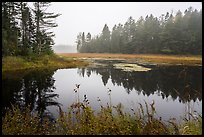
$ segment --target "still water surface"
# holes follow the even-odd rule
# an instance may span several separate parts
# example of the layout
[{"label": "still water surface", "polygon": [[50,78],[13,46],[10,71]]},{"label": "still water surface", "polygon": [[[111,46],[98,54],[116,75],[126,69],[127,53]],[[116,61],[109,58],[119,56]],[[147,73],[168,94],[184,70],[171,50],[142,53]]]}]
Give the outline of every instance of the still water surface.
[{"label": "still water surface", "polygon": [[[110,101],[110,96],[111,98],[111,104],[115,106],[120,103],[122,103],[123,107],[126,112],[132,113],[131,108],[136,110],[139,106],[138,103],[142,103],[145,108],[145,101],[150,104],[154,99],[157,115],[158,117],[162,117],[163,120],[167,120],[170,118],[174,117],[178,119],[185,113],[190,110],[191,111],[195,110],[202,114],[202,67],[167,66],[163,67],[151,66],[152,70],[145,72],[128,72],[113,68],[114,61],[99,61],[100,65],[83,68],[79,68],[37,71],[26,72],[15,72],[15,74],[8,74],[2,78],[3,82],[2,84],[3,88],[3,107],[9,107],[11,103],[19,104],[22,108],[30,104],[33,111],[37,111],[41,115],[49,115],[53,118],[58,117],[58,105],[61,105],[62,110],[67,111],[67,109],[72,103],[76,101],[78,95],[74,91],[76,84],[80,84],[79,91],[79,98],[82,102],[85,94],[86,95],[92,107],[96,112],[100,109],[100,105],[107,105]],[[108,95],[108,90],[111,90],[111,96]],[[101,102],[97,101],[100,97]]]}]

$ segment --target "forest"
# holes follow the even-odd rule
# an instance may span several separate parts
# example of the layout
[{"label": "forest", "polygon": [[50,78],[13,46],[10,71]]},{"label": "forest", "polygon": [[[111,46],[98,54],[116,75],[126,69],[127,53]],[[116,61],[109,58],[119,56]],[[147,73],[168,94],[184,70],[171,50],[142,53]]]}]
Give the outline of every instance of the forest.
[{"label": "forest", "polygon": [[54,35],[52,31],[50,31],[50,29],[57,26],[54,19],[61,15],[52,13],[46,11],[47,8],[51,5],[50,2],[34,2],[32,9],[28,3],[29,2],[2,2],[2,57],[5,56],[36,56],[44,54],[52,54],[53,52],[51,48],[52,45],[54,45],[53,37]]},{"label": "forest", "polygon": [[[189,7],[183,14],[180,10],[174,15],[170,13],[163,14],[159,17],[155,17],[151,14],[145,17],[141,16],[137,21],[130,16],[124,24],[119,23],[118,25],[114,25],[111,31],[106,23],[104,26],[101,33],[93,37],[89,31],[86,35],[85,32],[80,32],[77,36],[77,40],[76,40],[78,52],[85,53],[109,53],[148,54],[146,53],[155,54],[189,54],[202,55],[202,10],[193,9],[193,7]],[[26,56],[44,54],[49,54],[53,53],[51,47],[54,43],[53,38],[54,34],[50,29],[57,26],[55,19],[61,14],[57,14],[46,12],[46,9],[50,6],[50,2],[35,2],[33,8],[29,7],[28,2],[2,2],[2,56]]]},{"label": "forest", "polygon": [[[2,97],[2,134],[5,135],[202,135],[202,129],[202,21],[202,10],[195,9],[189,5],[185,11],[168,12],[163,14],[159,17],[155,17],[153,14],[142,16],[137,20],[133,19],[134,13],[128,14],[127,20],[124,24],[120,23],[113,26],[112,31],[107,23],[102,23],[100,34],[94,35],[89,32],[83,32],[76,23],[85,28],[92,27],[91,23],[87,25],[82,18],[86,14],[80,7],[88,7],[82,3],[78,3],[74,6],[69,3],[33,2],[2,2]],[[74,42],[73,46],[80,53],[69,53],[61,47],[62,53],[56,52],[53,45],[60,49],[57,41],[54,41],[55,33],[58,39],[71,40],[70,33],[74,38]],[[61,25],[64,23],[72,28],[60,30],[61,37],[52,29]],[[53,4],[55,9],[59,9],[60,13],[56,13],[49,8]],[[93,17],[91,21],[98,25],[100,22]],[[67,20],[56,22],[59,16]],[[68,12],[62,8],[69,9],[74,8],[73,12]],[[135,9],[141,3],[135,3],[132,8]],[[117,5],[116,3],[111,9],[110,14]],[[69,18],[68,15],[74,15],[75,19]],[[91,7],[100,8],[101,4]],[[131,9],[129,5],[127,10],[122,10],[125,12]],[[78,6],[80,14],[76,15]],[[74,20],[79,18],[82,22]],[[123,18],[120,13],[118,18]],[[74,30],[76,34],[71,34]]]},{"label": "forest", "polygon": [[159,18],[155,17],[151,14],[145,17],[141,16],[136,22],[131,15],[128,19],[124,24],[119,23],[118,25],[114,25],[111,31],[106,23],[102,30],[101,34],[92,37],[91,33],[80,32],[77,36],[77,41],[76,39],[77,46],[77,50],[82,53],[114,53],[143,54],[185,54],[202,55],[202,8],[199,12],[197,9],[193,9],[193,7],[188,7],[183,14],[179,9],[175,15],[175,16],[171,13],[162,14]]}]

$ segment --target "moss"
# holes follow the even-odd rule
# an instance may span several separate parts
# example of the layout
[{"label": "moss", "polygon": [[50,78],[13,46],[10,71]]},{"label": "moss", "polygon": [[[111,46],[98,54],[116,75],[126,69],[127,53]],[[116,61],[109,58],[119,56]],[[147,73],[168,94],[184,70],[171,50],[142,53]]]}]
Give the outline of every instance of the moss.
[{"label": "moss", "polygon": [[148,68],[140,66],[136,64],[131,64],[120,63],[112,65],[117,69],[122,69],[124,71],[148,71],[152,69],[150,68]]}]

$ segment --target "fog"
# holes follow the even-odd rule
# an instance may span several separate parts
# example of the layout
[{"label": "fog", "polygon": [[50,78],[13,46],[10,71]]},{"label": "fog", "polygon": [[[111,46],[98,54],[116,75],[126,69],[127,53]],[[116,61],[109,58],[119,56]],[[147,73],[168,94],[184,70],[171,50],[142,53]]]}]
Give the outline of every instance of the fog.
[{"label": "fog", "polygon": [[124,24],[131,15],[137,22],[140,16],[146,17],[144,16],[148,15],[153,14],[153,16],[159,17],[167,12],[175,14],[179,10],[183,12],[191,6],[195,9],[201,10],[202,6],[202,2],[53,2],[51,6],[50,6],[48,10],[53,12],[63,14],[56,19],[57,27],[53,29],[55,36],[55,45],[76,45],[75,41],[78,33],[83,32],[87,33],[90,32],[92,36],[100,34],[106,23],[111,31],[114,25],[119,23]]}]

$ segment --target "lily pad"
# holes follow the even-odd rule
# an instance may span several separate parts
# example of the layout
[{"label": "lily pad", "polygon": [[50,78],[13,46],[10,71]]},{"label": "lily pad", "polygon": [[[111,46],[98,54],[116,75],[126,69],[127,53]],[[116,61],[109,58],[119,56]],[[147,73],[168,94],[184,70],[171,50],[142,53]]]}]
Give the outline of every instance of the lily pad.
[{"label": "lily pad", "polygon": [[124,71],[147,71],[151,70],[151,68],[147,68],[142,66],[140,66],[136,64],[131,64],[120,63],[112,65],[117,69],[122,69]]}]

